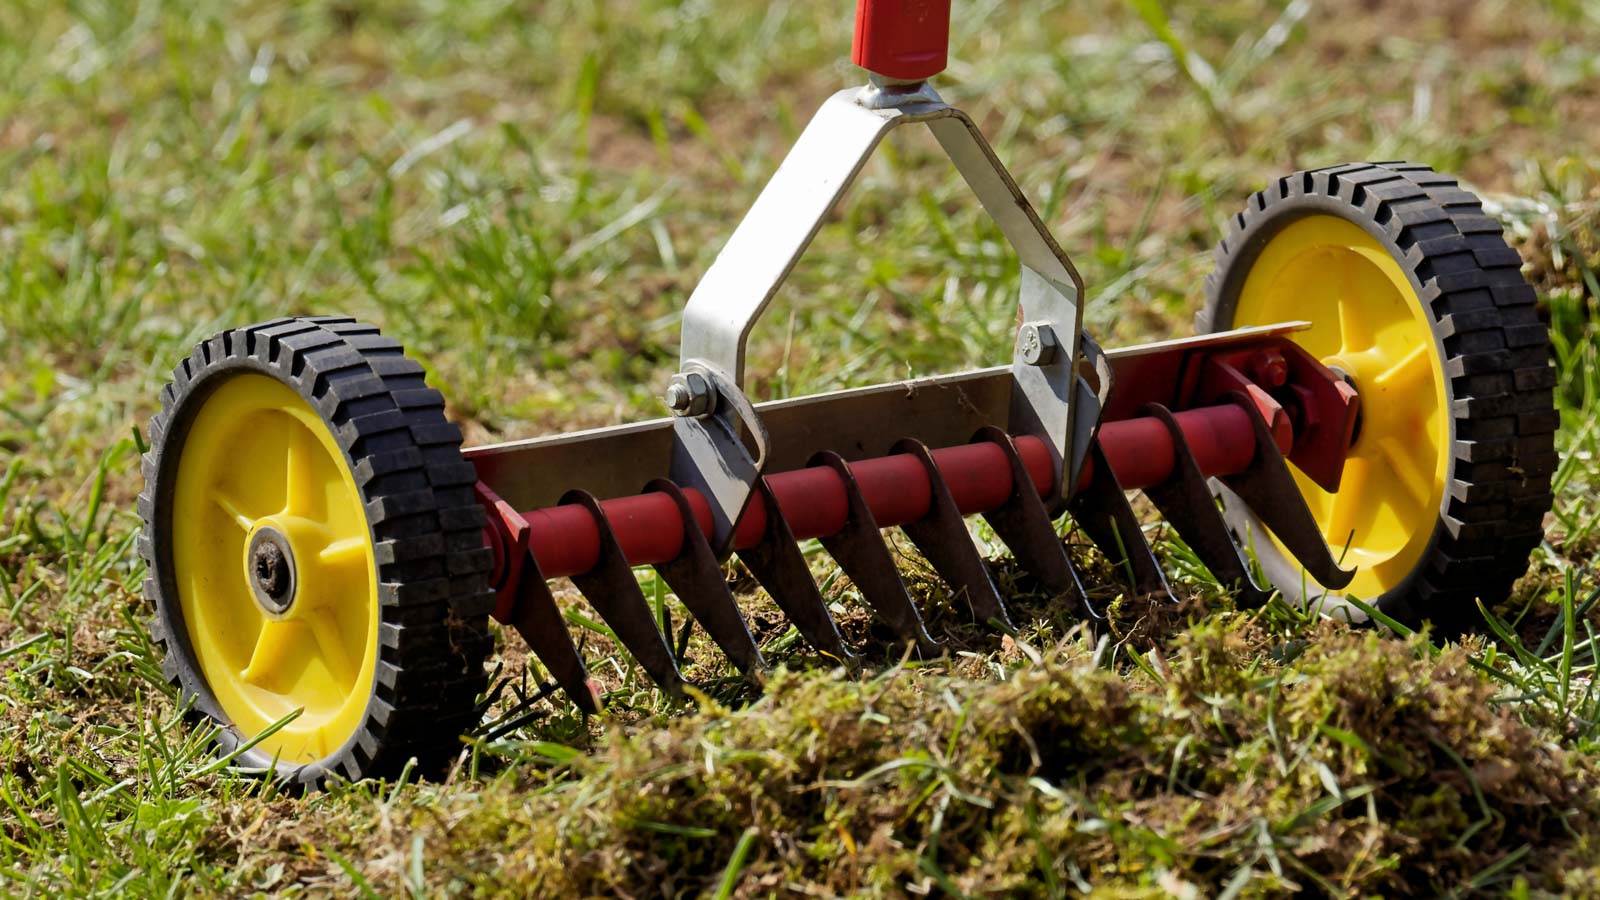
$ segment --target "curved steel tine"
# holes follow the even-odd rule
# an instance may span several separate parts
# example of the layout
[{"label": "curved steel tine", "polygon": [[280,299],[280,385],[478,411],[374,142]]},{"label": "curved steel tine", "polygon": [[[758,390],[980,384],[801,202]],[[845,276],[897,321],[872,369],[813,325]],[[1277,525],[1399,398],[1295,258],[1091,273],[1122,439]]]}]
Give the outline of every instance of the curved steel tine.
[{"label": "curved steel tine", "polygon": [[1126,567],[1134,591],[1143,596],[1162,596],[1173,599],[1166,577],[1144,536],[1141,526],[1097,439],[1089,450],[1092,469],[1088,485],[1079,490],[1069,503],[1069,510],[1076,521],[1116,567]]},{"label": "curved steel tine", "polygon": [[767,518],[767,527],[763,538],[756,546],[737,551],[738,557],[793,623],[798,631],[816,650],[851,668],[860,662],[846,646],[813,578],[809,568],[766,480],[757,480],[756,490],[762,498]]},{"label": "curved steel tine", "polygon": [[524,557],[510,624],[519,632],[541,663],[579,709],[586,713],[598,713],[602,706],[599,686],[590,676],[565,624],[565,620],[550,591],[531,550],[524,548]]},{"label": "curved steel tine", "polygon": [[681,694],[684,681],[665,637],[662,633],[597,499],[586,491],[573,489],[562,496],[560,503],[581,505],[592,514],[600,537],[600,553],[596,565],[588,574],[573,576],[572,580],[620,641],[659,686],[670,693]]},{"label": "curved steel tine", "polygon": [[1266,603],[1271,591],[1262,589],[1250,575],[1247,562],[1233,539],[1205,475],[1201,471],[1180,425],[1170,409],[1160,404],[1148,404],[1143,411],[1162,422],[1171,434],[1174,447],[1174,474],[1167,481],[1144,490],[1145,494],[1223,586],[1236,591],[1239,605],[1247,607],[1256,607]]},{"label": "curved steel tine", "polygon": [[1224,487],[1252,511],[1315,581],[1327,589],[1336,590],[1349,584],[1356,574],[1356,569],[1345,569],[1340,566],[1306,503],[1268,426],[1255,404],[1242,392],[1231,392],[1229,398],[1243,408],[1251,420],[1255,434],[1256,452],[1246,471],[1218,479]]},{"label": "curved steel tine", "polygon": [[1104,617],[1090,607],[1082,583],[1037,489],[1010,436],[998,427],[986,426],[977,432],[974,439],[996,444],[1006,456],[1012,471],[1012,493],[1001,507],[984,514],[984,518],[1021,565],[1055,595],[1065,597],[1076,606],[1080,617],[1094,619]]},{"label": "curved steel tine", "polygon": [[1004,632],[1014,630],[1005,606],[948,487],[928,447],[915,439],[904,439],[894,445],[891,452],[916,456],[928,473],[931,491],[929,513],[922,519],[903,525],[902,529],[947,584],[960,594],[975,621],[992,624]]},{"label": "curved steel tine", "polygon": [[666,479],[655,479],[646,486],[646,491],[664,493],[672,498],[679,511],[684,527],[684,549],[676,559],[655,566],[656,570],[716,643],[742,673],[750,674],[767,668],[724,576],[722,568],[695,518],[687,497],[676,484]]},{"label": "curved steel tine", "polygon": [[823,451],[812,458],[811,465],[825,465],[837,471],[844,482],[849,511],[845,527],[834,535],[820,539],[825,549],[832,555],[879,617],[900,639],[914,644],[919,653],[925,656],[938,656],[943,649],[927,632],[907,590],[881,532],[861,495],[859,487],[845,460],[835,452]]}]

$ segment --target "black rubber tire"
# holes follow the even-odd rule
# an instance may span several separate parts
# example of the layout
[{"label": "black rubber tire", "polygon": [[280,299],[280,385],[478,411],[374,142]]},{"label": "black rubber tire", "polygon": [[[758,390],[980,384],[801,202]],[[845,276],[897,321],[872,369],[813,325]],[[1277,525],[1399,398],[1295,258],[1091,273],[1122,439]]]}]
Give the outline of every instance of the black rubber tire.
[{"label": "black rubber tire", "polygon": [[[375,553],[380,608],[378,659],[363,722],[342,748],[313,764],[280,766],[277,774],[287,782],[316,787],[335,777],[353,780],[396,775],[413,758],[423,773],[437,773],[463,750],[459,736],[477,721],[476,699],[486,690],[485,658],[493,646],[486,622],[495,597],[486,584],[493,557],[481,538],[486,517],[474,497],[475,471],[460,455],[461,431],[444,418],[442,395],[426,386],[422,367],[373,327],[344,317],[285,318],[221,333],[201,344],[176,368],[149,429],[151,448],[142,460],[146,488],[137,501],[144,527],[137,546],[149,569],[143,590],[154,608],[153,636],[164,651],[163,675],[178,688],[197,719],[219,723],[218,753],[230,754],[248,737],[233,729],[204,680],[188,640],[176,591],[170,544],[172,496],[188,427],[212,390],[232,375],[261,372],[289,386],[319,412],[342,450],[362,496]],[[237,758],[240,766],[270,768],[274,760],[254,748]]]},{"label": "black rubber tire", "polygon": [[[1413,625],[1426,621],[1452,633],[1481,623],[1474,600],[1491,607],[1506,598],[1543,536],[1543,517],[1552,507],[1551,478],[1557,464],[1553,435],[1560,421],[1552,399],[1557,376],[1551,364],[1549,333],[1537,310],[1535,292],[1520,273],[1521,257],[1506,244],[1500,224],[1485,214],[1480,200],[1449,177],[1417,163],[1368,163],[1299,172],[1280,179],[1251,197],[1216,250],[1214,271],[1206,280],[1206,306],[1196,319],[1199,332],[1232,329],[1235,307],[1247,274],[1268,241],[1290,223],[1310,215],[1333,215],[1358,225],[1380,242],[1400,264],[1425,308],[1445,370],[1451,446],[1446,488],[1430,545],[1411,575],[1379,598],[1362,598],[1403,622]],[[1300,570],[1257,546],[1265,571],[1286,596],[1299,593]]]}]

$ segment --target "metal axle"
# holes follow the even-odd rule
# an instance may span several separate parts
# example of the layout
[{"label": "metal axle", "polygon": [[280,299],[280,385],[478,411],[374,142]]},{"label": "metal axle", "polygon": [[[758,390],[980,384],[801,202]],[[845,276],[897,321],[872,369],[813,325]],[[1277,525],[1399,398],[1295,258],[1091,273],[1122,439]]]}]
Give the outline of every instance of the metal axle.
[{"label": "metal axle", "polygon": [[[684,549],[684,523],[671,499],[661,492],[602,500],[600,507],[631,567],[674,561]],[[767,480],[796,541],[831,536],[843,529],[849,514],[843,478],[830,466],[820,465],[770,475]],[[932,485],[926,468],[910,453],[901,453],[852,463],[849,467],[878,526],[885,528],[905,525],[927,516],[932,500]],[[600,536],[594,517],[581,505],[568,503],[522,513],[530,529],[529,545],[545,578],[579,576],[593,569],[600,554]],[[1169,479],[1175,466],[1174,439],[1159,418],[1142,417],[1104,424],[1098,437],[1120,485],[1129,490],[1151,487]],[[981,442],[932,450],[932,457],[963,517],[990,512],[1001,506],[1012,491],[1012,475],[1002,450],[991,442]],[[1226,404],[1178,412],[1174,415],[1206,477],[1243,472],[1256,452],[1247,411],[1236,405]],[[1037,437],[1021,436],[1014,443],[1039,494],[1047,497],[1052,487],[1052,461],[1047,447]],[[768,516],[764,499],[756,494],[735,529],[733,547],[741,551],[759,545],[767,534]],[[683,489],[702,532],[710,533],[712,513],[704,497],[693,488]],[[1086,487],[1094,476],[1091,468],[1080,476],[1080,487]]]}]

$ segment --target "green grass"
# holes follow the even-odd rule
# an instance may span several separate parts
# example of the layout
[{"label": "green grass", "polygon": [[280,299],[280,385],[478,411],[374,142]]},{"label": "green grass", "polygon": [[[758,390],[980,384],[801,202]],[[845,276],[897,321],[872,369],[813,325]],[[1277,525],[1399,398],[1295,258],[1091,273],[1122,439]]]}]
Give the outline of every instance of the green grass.
[{"label": "green grass", "polygon": [[[0,848],[0,894],[21,895],[612,893],[760,896],[793,894],[1264,895],[1297,887],[1329,895],[1600,893],[1600,697],[1595,694],[1600,456],[1600,8],[1595,1],[1369,4],[1338,0],[960,2],[945,96],[972,110],[1089,282],[1088,324],[1106,346],[1187,333],[1215,237],[1248,192],[1293,167],[1407,157],[1461,174],[1506,225],[1551,320],[1563,421],[1557,503],[1532,569],[1482,635],[1457,646],[1349,630],[1283,607],[1240,613],[1160,524],[1150,531],[1186,601],[1176,610],[1118,603],[1115,629],[1091,643],[1005,562],[997,570],[1026,625],[1013,639],[963,629],[929,578],[915,585],[959,652],[939,663],[903,664],[852,618],[844,625],[876,664],[855,678],[809,665],[781,622],[759,627],[766,651],[796,664],[757,699],[738,689],[698,632],[685,646],[688,673],[710,691],[697,710],[668,703],[567,603],[615,711],[588,723],[539,696],[517,639],[503,641],[492,709],[446,782],[366,783],[294,798],[211,757],[205,731],[183,723],[149,640],[133,541],[139,435],[171,366],[212,331],[286,313],[345,312],[378,322],[423,361],[474,443],[657,415],[687,293],[818,102],[848,83],[849,3],[656,0],[243,3],[20,0],[0,6]],[[756,332],[749,363],[761,399],[991,363],[1008,354],[1018,273],[998,238],[927,144],[908,139],[879,156]],[[817,557],[829,597],[848,607],[854,591]],[[647,592],[681,628],[684,611],[646,578]],[[1086,557],[1108,601],[1117,593],[1105,562]]]}]

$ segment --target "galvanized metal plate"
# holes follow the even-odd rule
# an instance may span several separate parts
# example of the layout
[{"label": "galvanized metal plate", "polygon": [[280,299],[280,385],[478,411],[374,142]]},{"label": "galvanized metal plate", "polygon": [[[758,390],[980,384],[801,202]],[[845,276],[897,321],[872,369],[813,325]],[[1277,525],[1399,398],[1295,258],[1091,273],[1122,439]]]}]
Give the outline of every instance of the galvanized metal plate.
[{"label": "galvanized metal plate", "polygon": [[[1012,387],[1010,368],[998,367],[951,375],[944,375],[756,404],[755,410],[769,433],[767,472],[801,469],[817,452],[832,451],[851,461],[886,455],[897,439],[912,438],[936,448],[964,444],[985,425],[1006,428]],[[568,489],[579,488],[605,499],[639,493],[650,480],[669,476],[673,451],[673,419],[663,419],[467,449],[465,455],[476,467],[479,478],[518,510],[527,511],[554,505]]]},{"label": "galvanized metal plate", "polygon": [[[885,455],[899,438],[912,438],[935,448],[965,444],[981,427],[990,426],[1015,434],[1011,419],[1012,369],[1006,365],[754,404],[755,410],[769,433],[767,473],[802,468],[815,453],[831,449],[850,461]],[[673,445],[673,418],[661,419],[465,449],[481,480],[520,511],[555,505],[568,489],[579,488],[604,499],[639,493],[650,480],[669,475]],[[1193,350],[1224,348],[1295,331],[1297,322],[1103,351],[1113,377],[1132,395],[1131,365],[1181,358]],[[1170,377],[1155,385],[1162,396],[1140,401],[1176,406],[1178,383]],[[1121,407],[1122,401],[1116,395],[1107,399],[1108,407]]]}]

